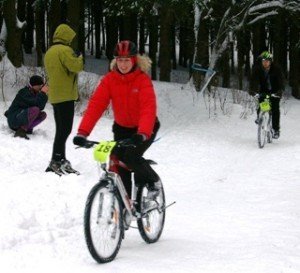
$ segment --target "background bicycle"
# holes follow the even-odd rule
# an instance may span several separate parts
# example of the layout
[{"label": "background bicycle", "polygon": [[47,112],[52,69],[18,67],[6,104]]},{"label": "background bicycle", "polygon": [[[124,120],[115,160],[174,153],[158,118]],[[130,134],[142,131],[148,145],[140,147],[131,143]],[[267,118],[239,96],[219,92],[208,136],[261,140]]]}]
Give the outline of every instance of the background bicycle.
[{"label": "background bicycle", "polygon": [[276,97],[278,96],[272,94],[271,96],[270,95],[260,95],[260,97],[255,97],[258,99],[257,104],[258,102],[259,112],[256,122],[258,125],[258,130],[257,134],[258,146],[259,148],[263,148],[266,142],[268,143],[272,143],[273,135],[274,132],[272,126],[272,109],[270,99],[270,96]]}]

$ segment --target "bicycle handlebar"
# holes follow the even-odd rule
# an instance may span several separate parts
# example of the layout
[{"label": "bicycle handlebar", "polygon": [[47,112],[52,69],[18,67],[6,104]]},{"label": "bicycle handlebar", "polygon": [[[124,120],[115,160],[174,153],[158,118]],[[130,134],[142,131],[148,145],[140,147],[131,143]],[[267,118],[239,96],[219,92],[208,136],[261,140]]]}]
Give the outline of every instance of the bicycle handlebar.
[{"label": "bicycle handlebar", "polygon": [[[117,142],[117,146],[120,147],[135,147],[137,146],[132,143],[130,143],[130,139],[123,139],[125,140],[115,141]],[[84,148],[88,149],[91,148],[96,145],[100,143],[99,141],[88,140],[88,138],[85,143],[86,144],[82,146],[78,146],[75,148]]]},{"label": "bicycle handlebar", "polygon": [[274,94],[269,95],[267,94],[258,94],[258,93],[252,97],[254,97],[254,98],[258,99],[260,97],[266,97],[267,96],[277,98],[282,98],[278,95]]}]

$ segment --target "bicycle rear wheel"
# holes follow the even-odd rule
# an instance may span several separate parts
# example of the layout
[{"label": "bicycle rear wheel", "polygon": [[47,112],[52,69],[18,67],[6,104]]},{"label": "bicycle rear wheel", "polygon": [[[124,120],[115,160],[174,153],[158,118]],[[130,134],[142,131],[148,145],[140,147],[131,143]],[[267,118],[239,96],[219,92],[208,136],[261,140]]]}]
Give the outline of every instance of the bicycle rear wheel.
[{"label": "bicycle rear wheel", "polygon": [[91,256],[99,263],[104,263],[112,261],[116,256],[120,248],[124,232],[122,213],[122,208],[119,196],[115,195],[113,191],[109,189],[109,182],[105,180],[102,180],[92,188],[88,196],[85,208],[84,217],[84,229],[86,242]]},{"label": "bicycle rear wheel", "polygon": [[147,198],[148,190],[145,185],[138,188],[137,195],[137,210],[142,215],[137,220],[139,232],[144,241],[148,243],[154,243],[159,240],[162,233],[164,227],[165,217],[165,196],[164,189],[161,183],[161,189],[159,195],[155,199],[155,200]]},{"label": "bicycle rear wheel", "polygon": [[262,114],[259,119],[258,128],[258,144],[259,148],[263,148],[265,144],[266,140],[266,136],[267,124],[265,114]]}]

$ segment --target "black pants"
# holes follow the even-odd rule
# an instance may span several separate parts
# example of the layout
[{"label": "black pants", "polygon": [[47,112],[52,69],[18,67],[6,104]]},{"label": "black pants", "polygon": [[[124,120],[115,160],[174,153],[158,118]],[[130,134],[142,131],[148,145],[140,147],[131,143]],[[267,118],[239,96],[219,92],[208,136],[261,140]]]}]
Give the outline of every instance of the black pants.
[{"label": "black pants", "polygon": [[[117,153],[118,157],[134,172],[135,180],[137,184],[148,184],[150,185],[158,181],[159,178],[157,174],[151,167],[147,161],[142,157],[145,151],[150,147],[153,142],[155,138],[160,125],[159,121],[157,120],[154,127],[153,133],[149,139],[145,141],[141,144],[136,147],[127,147],[122,150],[118,150]],[[114,139],[116,141],[130,138],[132,135],[137,133],[137,128],[126,128],[114,123],[113,127]],[[119,173],[121,177],[127,192],[130,197],[131,193],[131,172],[122,168],[119,168]]]},{"label": "black pants", "polygon": [[[270,100],[272,112],[272,127],[274,130],[275,131],[279,131],[280,129],[280,98],[274,97],[270,97]],[[260,98],[259,101],[260,102],[264,101],[264,98]],[[259,114],[260,109],[258,108],[257,114]]]},{"label": "black pants", "polygon": [[56,127],[55,139],[54,140],[52,156],[52,160],[60,161],[62,159],[66,159],[66,153],[65,155],[66,145],[66,141],[72,130],[74,114],[74,101],[69,101],[65,102],[53,104],[54,113],[54,116]]}]

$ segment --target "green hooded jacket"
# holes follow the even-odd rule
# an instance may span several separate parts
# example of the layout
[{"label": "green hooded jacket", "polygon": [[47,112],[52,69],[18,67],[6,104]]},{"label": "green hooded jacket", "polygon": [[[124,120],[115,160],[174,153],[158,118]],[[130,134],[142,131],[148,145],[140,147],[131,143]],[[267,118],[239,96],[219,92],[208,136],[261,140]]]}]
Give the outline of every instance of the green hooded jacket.
[{"label": "green hooded jacket", "polygon": [[78,100],[78,74],[83,68],[83,60],[82,56],[77,57],[70,45],[76,34],[67,24],[62,24],[57,27],[53,36],[53,44],[48,50],[45,55],[44,59],[44,63],[48,79],[49,91],[49,100],[51,104],[59,103],[67,101]]}]

